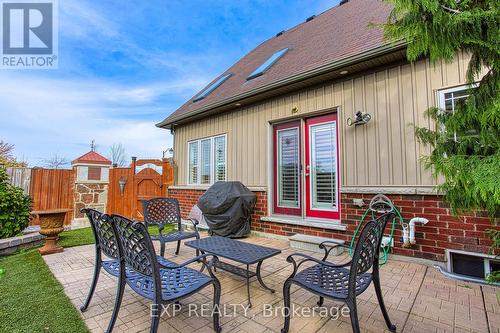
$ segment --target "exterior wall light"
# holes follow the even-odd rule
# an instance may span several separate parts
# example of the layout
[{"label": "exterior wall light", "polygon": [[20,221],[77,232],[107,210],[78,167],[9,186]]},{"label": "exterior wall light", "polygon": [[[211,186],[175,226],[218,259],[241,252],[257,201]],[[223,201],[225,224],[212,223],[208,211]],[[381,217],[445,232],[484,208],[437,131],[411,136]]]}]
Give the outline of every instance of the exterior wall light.
[{"label": "exterior wall light", "polygon": [[355,119],[354,120],[349,117],[347,120],[347,125],[350,126],[354,126],[367,124],[371,119],[371,115],[366,112],[357,111],[355,115]]},{"label": "exterior wall light", "polygon": [[120,189],[121,195],[123,195],[125,186],[127,182],[127,180],[125,176],[121,176],[118,181]]}]

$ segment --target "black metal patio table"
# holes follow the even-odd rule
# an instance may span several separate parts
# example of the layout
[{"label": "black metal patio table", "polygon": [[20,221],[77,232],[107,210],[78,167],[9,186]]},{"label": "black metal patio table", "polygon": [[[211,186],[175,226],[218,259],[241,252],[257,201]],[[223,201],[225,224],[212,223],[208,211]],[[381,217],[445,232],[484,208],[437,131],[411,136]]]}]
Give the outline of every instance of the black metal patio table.
[{"label": "black metal patio table", "polygon": [[[204,254],[211,254],[237,262],[246,265],[246,269],[219,260],[215,266],[221,269],[242,277],[246,278],[248,300],[248,304],[251,308],[250,293],[250,278],[256,276],[261,286],[274,294],[274,290],[265,285],[262,279],[261,272],[261,267],[264,260],[274,256],[280,254],[281,250],[249,243],[229,238],[217,236],[213,236],[191,241],[184,243],[188,246],[201,251]],[[251,264],[257,264],[255,272],[250,270]]]}]

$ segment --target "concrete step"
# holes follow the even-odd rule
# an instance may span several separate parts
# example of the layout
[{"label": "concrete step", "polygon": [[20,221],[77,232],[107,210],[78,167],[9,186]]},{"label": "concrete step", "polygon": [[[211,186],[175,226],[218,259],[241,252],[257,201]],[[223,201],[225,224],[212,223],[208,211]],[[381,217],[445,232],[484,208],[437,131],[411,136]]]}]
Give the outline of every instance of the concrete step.
[{"label": "concrete step", "polygon": [[[290,247],[299,250],[311,251],[315,252],[324,253],[324,250],[319,248],[320,244],[325,241],[336,241],[344,245],[345,241],[341,240],[323,237],[315,236],[300,234],[293,235],[289,239],[290,243]],[[339,255],[343,252],[344,248],[339,246],[335,246],[331,251],[331,255]]]}]

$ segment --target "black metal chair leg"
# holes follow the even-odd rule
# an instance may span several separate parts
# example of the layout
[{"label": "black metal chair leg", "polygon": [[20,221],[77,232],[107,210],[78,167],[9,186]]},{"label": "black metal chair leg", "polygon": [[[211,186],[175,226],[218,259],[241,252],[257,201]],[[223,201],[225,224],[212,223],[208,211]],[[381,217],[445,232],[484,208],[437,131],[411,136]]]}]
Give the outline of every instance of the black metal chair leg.
[{"label": "black metal chair leg", "polygon": [[324,297],[322,296],[320,296],[319,301],[317,303],[318,306],[321,307],[323,306],[324,302]]},{"label": "black metal chair leg", "polygon": [[219,281],[215,280],[213,283],[214,287],[214,299],[213,303],[214,309],[213,320],[214,330],[216,333],[220,333],[222,329],[220,325],[220,307],[221,287]]},{"label": "black metal chair leg", "polygon": [[121,305],[122,300],[125,287],[125,279],[121,279],[118,283],[117,294],[115,299],[115,303],[111,318],[106,332],[111,333],[113,329],[116,322]]},{"label": "black metal chair leg", "polygon": [[80,308],[81,312],[85,312],[87,309],[89,305],[96,287],[97,282],[99,278],[101,268],[102,264],[102,260],[99,254],[97,254],[96,257],[96,261],[94,269],[94,273],[92,282],[91,286],[89,290],[89,293],[85,302]]},{"label": "black metal chair leg", "polygon": [[164,257],[165,251],[165,242],[164,242],[160,240],[160,254],[163,258]]},{"label": "black metal chair leg", "polygon": [[390,319],[384,302],[381,288],[380,283],[380,279],[378,273],[374,272],[373,277],[373,282],[377,297],[381,310],[387,326],[390,331],[395,332],[396,330],[396,326],[392,323]]},{"label": "black metal chair leg", "polygon": [[177,241],[177,248],[175,254],[178,255],[180,250],[181,241],[179,241],[181,240]]},{"label": "black metal chair leg", "polygon": [[155,307],[158,309],[152,310],[151,315],[152,317],[151,322],[150,333],[157,333],[158,331],[159,323],[160,319],[160,315],[159,310],[160,305],[159,303],[155,305],[157,306]]},{"label": "black metal chair leg", "polygon": [[288,333],[290,325],[290,307],[291,303],[290,298],[290,293],[291,281],[287,279],[284,284],[283,288],[284,306],[284,325],[281,331],[281,333]]},{"label": "black metal chair leg", "polygon": [[357,312],[356,299],[354,299],[352,303],[348,302],[347,305],[349,308],[350,312],[351,326],[352,324],[353,333],[360,333],[360,329],[358,317]]}]

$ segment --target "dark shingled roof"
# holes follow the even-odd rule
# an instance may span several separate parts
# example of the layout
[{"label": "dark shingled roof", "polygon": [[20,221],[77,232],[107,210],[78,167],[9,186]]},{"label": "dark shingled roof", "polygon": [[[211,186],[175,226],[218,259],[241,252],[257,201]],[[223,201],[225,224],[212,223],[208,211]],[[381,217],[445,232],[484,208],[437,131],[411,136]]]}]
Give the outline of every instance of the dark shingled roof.
[{"label": "dark shingled roof", "polygon": [[[178,120],[187,118],[201,109],[206,110],[212,105],[261,88],[271,84],[321,67],[330,64],[388,45],[388,41],[384,40],[382,28],[371,25],[371,23],[385,23],[392,7],[381,0],[350,0],[344,4],[329,9],[308,22],[304,22],[262,43],[227,70],[221,76],[228,73],[232,74],[230,78],[203,99],[193,103],[194,96],[157,126],[166,127]],[[247,77],[273,54],[284,48],[288,47],[289,51],[262,75],[251,80],[247,81]],[[219,75],[199,93],[202,92],[220,77]]]}]

